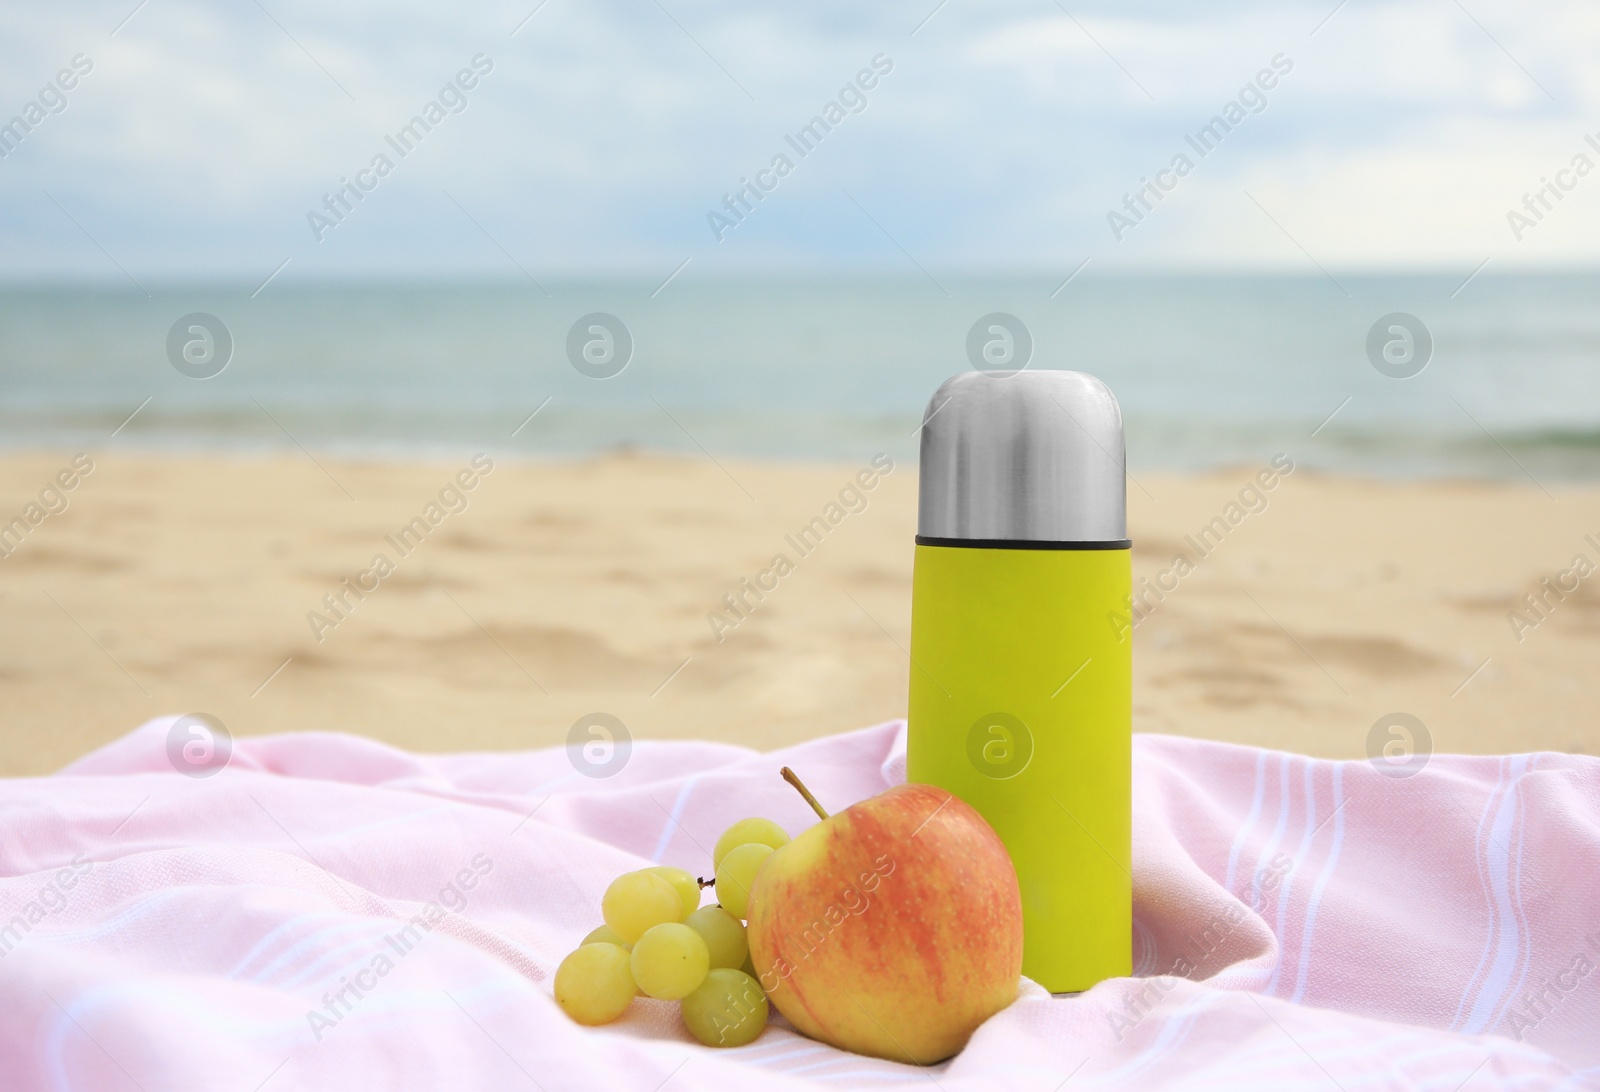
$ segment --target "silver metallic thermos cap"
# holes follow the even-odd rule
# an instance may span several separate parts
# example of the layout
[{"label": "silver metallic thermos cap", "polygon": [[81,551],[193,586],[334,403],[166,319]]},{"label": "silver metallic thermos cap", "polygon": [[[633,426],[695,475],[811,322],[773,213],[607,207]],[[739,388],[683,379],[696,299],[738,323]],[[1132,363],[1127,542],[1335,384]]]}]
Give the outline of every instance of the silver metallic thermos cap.
[{"label": "silver metallic thermos cap", "polygon": [[1121,411],[1111,391],[1100,380],[1082,372],[1025,370],[1017,372],[963,372],[942,383],[925,410],[921,441],[918,542],[937,546],[941,541],[1015,543],[1089,543],[1126,545],[1125,449]]}]

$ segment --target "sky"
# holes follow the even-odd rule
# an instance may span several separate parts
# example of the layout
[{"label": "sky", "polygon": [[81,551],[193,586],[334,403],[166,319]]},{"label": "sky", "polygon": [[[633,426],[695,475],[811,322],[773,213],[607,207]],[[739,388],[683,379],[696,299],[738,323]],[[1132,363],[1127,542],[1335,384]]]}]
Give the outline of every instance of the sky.
[{"label": "sky", "polygon": [[[903,0],[877,5],[706,0],[543,0],[455,5],[394,0],[133,0],[65,5],[19,0],[0,9],[0,125],[33,109],[31,131],[0,130],[0,278],[10,283],[72,279],[139,282],[342,278],[667,277],[691,262],[695,276],[869,271],[948,272],[1127,270],[1440,270],[1593,267],[1600,256],[1600,172],[1559,174],[1581,156],[1600,168],[1600,6],[1555,0],[1251,3]],[[358,176],[373,185],[334,220],[325,197],[382,157],[390,169]],[[388,141],[433,101],[437,123],[403,154]],[[802,152],[788,140],[834,102],[836,124]],[[724,197],[758,176],[773,184],[745,209],[729,213]],[[1523,200],[1544,185],[1561,186],[1556,200],[1534,220]],[[1235,124],[1217,140],[1190,141],[1232,104]]]}]

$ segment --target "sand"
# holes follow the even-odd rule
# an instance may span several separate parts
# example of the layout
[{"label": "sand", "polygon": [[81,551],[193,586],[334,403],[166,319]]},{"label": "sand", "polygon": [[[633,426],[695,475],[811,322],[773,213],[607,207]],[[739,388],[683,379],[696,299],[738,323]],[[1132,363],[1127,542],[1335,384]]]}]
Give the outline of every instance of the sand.
[{"label": "sand", "polygon": [[[107,452],[0,563],[0,668],[5,704],[0,773],[44,774],[160,713],[209,712],[239,735],[297,730],[353,731],[423,752],[556,746],[579,717],[600,710],[621,719],[635,738],[716,738],[766,749],[904,714],[916,468],[897,465],[804,557],[786,538],[836,501],[868,464],[804,465],[620,454],[580,462],[497,463],[484,475],[465,460],[383,464],[305,457],[168,457]],[[1388,483],[1329,478],[1298,470],[1231,511],[1259,466],[1198,476],[1142,475],[1129,486],[1135,574],[1171,587],[1135,628],[1135,730],[1177,733],[1337,757],[1361,757],[1374,720],[1400,710],[1423,720],[1437,750],[1488,753],[1549,749],[1596,753],[1600,736],[1591,713],[1600,690],[1600,574],[1515,628],[1507,614],[1581,555],[1600,564],[1600,488],[1454,482]],[[0,458],[0,521],[20,515],[71,462],[71,452]],[[707,616],[783,552],[795,564],[735,627]],[[1230,514],[1237,520],[1204,555],[1184,538]],[[372,588],[336,614],[323,603],[349,578]],[[416,545],[386,538],[430,513],[442,518]],[[1194,568],[1178,578],[1172,560],[1182,550]],[[461,473],[474,487],[439,499]]]}]

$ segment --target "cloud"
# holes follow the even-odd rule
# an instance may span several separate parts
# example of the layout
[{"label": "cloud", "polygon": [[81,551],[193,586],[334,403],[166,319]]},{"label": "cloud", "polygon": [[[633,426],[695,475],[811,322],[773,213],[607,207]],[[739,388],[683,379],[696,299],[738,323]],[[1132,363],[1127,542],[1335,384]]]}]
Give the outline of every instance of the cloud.
[{"label": "cloud", "polygon": [[[0,123],[80,51],[96,65],[62,111],[0,162],[0,277],[118,276],[101,247],[139,276],[257,278],[291,256],[295,275],[519,275],[516,265],[548,273],[670,270],[688,256],[709,270],[847,266],[910,269],[904,250],[928,267],[1069,269],[1091,254],[1104,264],[1302,267],[1306,259],[1243,193],[1278,211],[1319,261],[1343,265],[1453,267],[1490,251],[1507,263],[1593,262],[1600,183],[1579,190],[1520,244],[1506,231],[1504,212],[1573,155],[1600,107],[1600,80],[1585,47],[1600,31],[1600,14],[1578,3],[1542,8],[1538,20],[1507,8],[1410,3],[1382,6],[1314,4],[947,5],[913,33],[933,5],[864,11],[837,3],[796,10],[714,1],[656,4],[548,0],[456,12],[414,2],[326,4],[281,0],[226,6],[174,0],[145,7],[112,36],[133,5],[13,6],[0,16]],[[877,53],[896,66],[860,116],[854,116],[723,244],[707,230],[706,216]],[[1239,129],[1129,239],[1116,243],[1105,218],[1278,53],[1295,62],[1265,111]],[[478,53],[494,62],[464,113],[454,114],[319,243],[306,218]]]}]

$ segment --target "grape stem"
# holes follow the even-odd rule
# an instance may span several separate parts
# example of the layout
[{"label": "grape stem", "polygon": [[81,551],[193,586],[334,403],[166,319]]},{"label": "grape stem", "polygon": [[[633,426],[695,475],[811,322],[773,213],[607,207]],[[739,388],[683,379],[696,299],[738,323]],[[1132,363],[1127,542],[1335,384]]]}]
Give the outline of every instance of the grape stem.
[{"label": "grape stem", "polygon": [[698,877],[696,879],[698,886],[702,889],[709,887],[713,887],[715,884],[715,878],[709,879]]},{"label": "grape stem", "polygon": [[810,791],[793,771],[786,766],[781,768],[781,774],[784,779],[795,788],[821,819],[825,820],[829,818],[829,814],[819,803]]}]

